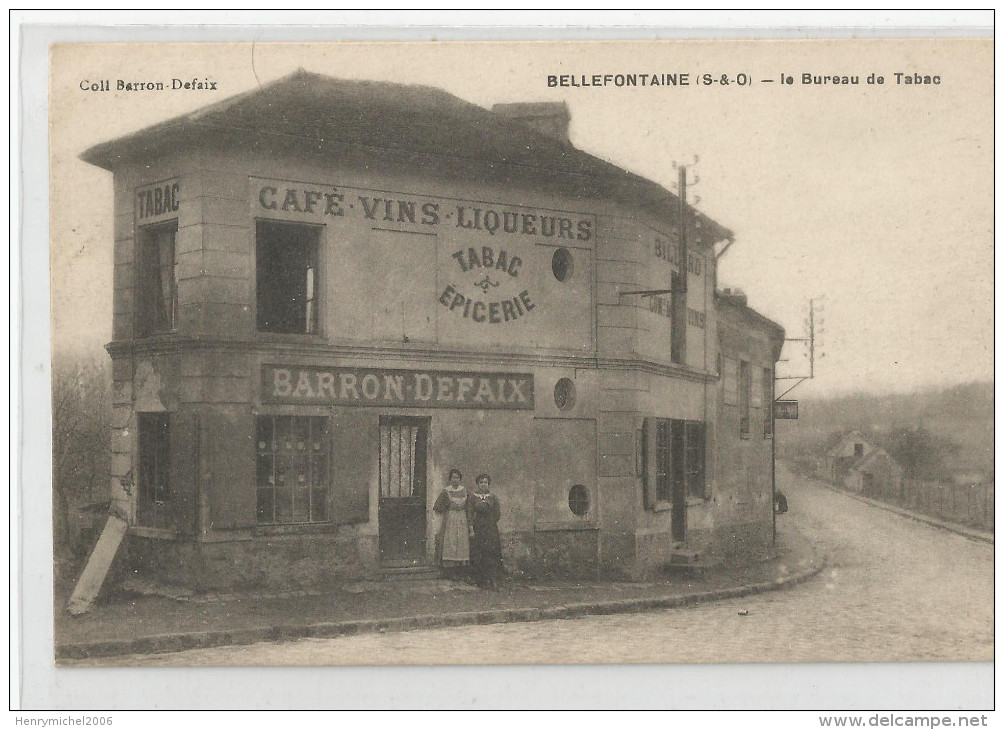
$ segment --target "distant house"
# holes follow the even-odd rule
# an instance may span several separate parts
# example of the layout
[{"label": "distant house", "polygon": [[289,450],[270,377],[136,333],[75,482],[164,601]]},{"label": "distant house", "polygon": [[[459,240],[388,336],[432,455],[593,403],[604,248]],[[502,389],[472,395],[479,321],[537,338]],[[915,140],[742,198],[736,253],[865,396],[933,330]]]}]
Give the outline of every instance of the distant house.
[{"label": "distant house", "polygon": [[827,450],[825,458],[825,477],[835,483],[842,483],[854,464],[869,454],[877,448],[866,439],[857,431],[851,431],[841,437],[838,442]]},{"label": "distant house", "polygon": [[899,495],[903,481],[903,469],[882,447],[876,447],[852,464],[843,479],[844,486],[850,490],[866,495],[877,496],[882,494],[893,495]]}]

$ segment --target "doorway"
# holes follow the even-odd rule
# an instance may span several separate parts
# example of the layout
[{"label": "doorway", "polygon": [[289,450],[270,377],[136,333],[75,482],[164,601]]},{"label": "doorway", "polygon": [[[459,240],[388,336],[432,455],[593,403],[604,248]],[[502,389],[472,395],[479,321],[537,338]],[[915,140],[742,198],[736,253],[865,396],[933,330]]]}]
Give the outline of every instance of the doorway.
[{"label": "doorway", "polygon": [[379,521],[379,544],[381,564],[387,567],[404,567],[421,565],[425,559],[426,537],[427,462],[429,418],[403,417],[381,417],[379,454],[380,476]]}]

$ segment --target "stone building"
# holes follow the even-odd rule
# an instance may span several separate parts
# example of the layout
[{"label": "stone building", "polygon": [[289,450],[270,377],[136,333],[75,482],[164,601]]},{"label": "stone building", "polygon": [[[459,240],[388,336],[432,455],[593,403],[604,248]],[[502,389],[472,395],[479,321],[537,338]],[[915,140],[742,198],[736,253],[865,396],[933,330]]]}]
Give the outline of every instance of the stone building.
[{"label": "stone building", "polygon": [[301,71],[251,92],[95,147],[82,158],[114,173],[114,328],[108,348],[114,371],[113,512],[125,524],[120,556],[132,570],[201,589],[315,585],[432,563],[436,519],[431,507],[454,466],[471,488],[475,474],[488,471],[504,508],[500,524],[507,567],[530,576],[638,579],[662,569],[681,545],[702,554],[759,551],[770,541],[770,388],[783,330],[732,298],[716,298],[716,246],[732,239],[730,231],[684,204],[661,186],[576,149],[568,140],[568,109],[562,104],[506,104],[489,111],[434,88],[333,79]]}]

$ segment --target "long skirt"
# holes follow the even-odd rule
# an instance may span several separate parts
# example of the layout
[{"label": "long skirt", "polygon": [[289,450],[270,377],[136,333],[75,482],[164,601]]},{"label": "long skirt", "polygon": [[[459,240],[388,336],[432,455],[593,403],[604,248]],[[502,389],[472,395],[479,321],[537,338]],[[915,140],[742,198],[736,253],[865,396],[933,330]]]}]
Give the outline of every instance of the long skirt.
[{"label": "long skirt", "polygon": [[474,523],[474,537],[472,541],[472,565],[475,579],[478,585],[493,585],[505,575],[502,558],[501,542],[497,524],[488,517],[475,514]]}]

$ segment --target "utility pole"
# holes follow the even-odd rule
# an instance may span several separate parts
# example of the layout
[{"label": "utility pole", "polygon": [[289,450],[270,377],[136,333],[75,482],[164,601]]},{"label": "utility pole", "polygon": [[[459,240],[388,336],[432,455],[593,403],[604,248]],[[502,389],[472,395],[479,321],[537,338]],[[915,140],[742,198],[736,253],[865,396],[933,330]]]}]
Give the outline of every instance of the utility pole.
[{"label": "utility pole", "polygon": [[[816,345],[816,301],[822,301],[823,297],[809,299],[809,315],[807,323],[807,337],[801,338],[786,338],[785,342],[806,342],[808,347],[809,375],[784,376],[772,378],[771,409],[771,463],[772,477],[771,481],[772,501],[772,541],[776,544],[776,506],[776,439],[777,435],[775,414],[777,402],[805,381],[814,378],[815,349]],[[775,396],[777,389],[777,383],[781,380],[795,380],[796,382],[779,396]]]},{"label": "utility pole", "polygon": [[821,296],[809,299],[809,316],[806,323],[807,336],[802,338],[786,338],[784,342],[803,342],[808,344],[809,373],[805,375],[794,375],[777,377],[776,380],[793,380],[797,381],[775,400],[779,400],[807,380],[814,379],[814,367],[816,356],[816,303],[821,301],[825,298]]}]

